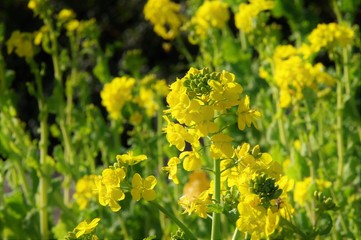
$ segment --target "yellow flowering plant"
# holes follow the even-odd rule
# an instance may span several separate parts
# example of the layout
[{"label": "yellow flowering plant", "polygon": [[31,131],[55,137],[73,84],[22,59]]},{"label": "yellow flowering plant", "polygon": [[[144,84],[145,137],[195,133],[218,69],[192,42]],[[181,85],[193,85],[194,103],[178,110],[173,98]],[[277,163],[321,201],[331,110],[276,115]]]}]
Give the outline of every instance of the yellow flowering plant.
[{"label": "yellow flowering plant", "polygon": [[5,1],[0,10],[0,183],[0,235],[4,239],[253,239],[358,239],[360,230],[360,176],[361,117],[359,97],[361,86],[360,76],[361,48],[359,25],[357,20],[360,1],[348,0],[323,2],[256,0],[189,0],[185,1],[163,0],[99,2],[85,1],[80,5],[70,1],[30,0],[25,1]]}]

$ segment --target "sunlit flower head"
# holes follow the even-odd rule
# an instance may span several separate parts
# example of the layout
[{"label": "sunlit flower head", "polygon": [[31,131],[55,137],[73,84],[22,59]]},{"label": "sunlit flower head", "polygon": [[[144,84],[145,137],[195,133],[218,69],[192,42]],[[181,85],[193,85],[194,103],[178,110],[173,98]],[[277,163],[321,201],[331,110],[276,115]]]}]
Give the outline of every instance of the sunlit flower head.
[{"label": "sunlit flower head", "polygon": [[143,154],[135,156],[132,151],[130,151],[125,154],[119,155],[116,156],[117,161],[120,167],[121,166],[131,166],[139,163],[143,161],[147,160],[147,156]]},{"label": "sunlit flower head", "polygon": [[322,48],[331,49],[338,46],[341,47],[345,47],[351,45],[354,39],[355,35],[354,31],[349,27],[344,25],[340,25],[336,23],[330,23],[328,24],[318,24],[316,29],[313,30],[308,37],[308,38],[312,52],[319,52]]},{"label": "sunlit flower head", "polygon": [[23,33],[19,31],[14,31],[11,36],[6,43],[7,47],[7,50],[8,54],[14,52],[20,57],[28,58],[32,58],[34,56],[35,52],[34,46],[33,43],[33,39],[34,37],[32,33]]},{"label": "sunlit flower head", "polygon": [[95,199],[96,199],[97,195],[95,181],[98,177],[95,175],[88,175],[83,177],[77,181],[74,196],[74,198],[79,206],[80,209],[85,209],[87,206],[90,200]]},{"label": "sunlit flower head", "polygon": [[251,0],[250,3],[242,3],[239,5],[239,9],[235,16],[235,24],[238,29],[246,33],[250,32],[255,28],[256,24],[256,19],[260,12],[268,10],[273,8],[274,6],[274,1],[272,0]]},{"label": "sunlit flower head", "polygon": [[228,5],[224,2],[216,0],[214,1],[206,1],[200,6],[195,15],[191,20],[191,25],[195,26],[195,36],[202,38],[206,36],[209,29],[212,28],[220,29],[224,27],[229,19]]},{"label": "sunlit flower head", "polygon": [[179,180],[177,175],[178,171],[178,165],[181,161],[180,159],[176,157],[172,157],[168,162],[166,167],[163,167],[162,170],[167,172],[169,173],[168,178],[168,179],[172,180],[175,184],[179,184]]},{"label": "sunlit flower head", "polygon": [[148,0],[144,7],[144,13],[145,19],[151,22],[154,26],[154,32],[164,39],[169,40],[174,39],[178,34],[180,28],[182,24],[182,17],[180,14],[180,5],[169,0]]},{"label": "sunlit flower head", "polygon": [[88,222],[84,220],[75,227],[74,230],[76,233],[76,238],[78,238],[84,235],[91,233],[97,226],[100,220],[100,218],[95,218],[90,222],[88,224]]},{"label": "sunlit flower head", "polygon": [[102,100],[102,104],[107,110],[110,116],[110,118],[115,120],[121,118],[121,111],[125,103],[132,99],[132,90],[134,85],[136,81],[134,78],[126,77],[116,77],[109,83],[105,84],[103,89],[100,94]]},{"label": "sunlit flower head", "polygon": [[135,201],[139,201],[142,197],[143,198],[147,201],[151,201],[155,200],[156,196],[156,192],[153,189],[157,183],[157,179],[153,176],[149,176],[144,179],[137,173],[133,175],[132,184],[132,188],[131,193],[132,197]]}]

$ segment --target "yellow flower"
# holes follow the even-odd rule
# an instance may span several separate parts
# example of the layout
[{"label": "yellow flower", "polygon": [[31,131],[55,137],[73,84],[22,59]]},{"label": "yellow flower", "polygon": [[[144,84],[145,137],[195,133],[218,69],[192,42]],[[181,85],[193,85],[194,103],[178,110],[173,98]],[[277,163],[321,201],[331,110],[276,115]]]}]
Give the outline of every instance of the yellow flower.
[{"label": "yellow flower", "polygon": [[30,0],[28,3],[27,7],[32,10],[35,10],[37,6],[37,4],[35,0]]},{"label": "yellow flower", "polygon": [[156,194],[154,190],[153,189],[157,183],[157,179],[153,176],[149,176],[144,179],[137,173],[133,176],[132,183],[132,188],[131,193],[132,197],[135,201],[139,201],[143,197],[146,201],[150,201],[155,200],[156,196]]},{"label": "yellow flower", "polygon": [[59,21],[64,22],[69,20],[75,18],[75,12],[74,14],[73,10],[69,9],[63,9],[58,13],[57,17]]},{"label": "yellow flower", "polygon": [[195,34],[202,38],[206,36],[209,28],[216,28],[220,29],[224,27],[229,19],[228,5],[224,2],[219,1],[206,1],[200,6],[195,15],[191,20],[191,24],[195,26]]},{"label": "yellow flower", "polygon": [[194,151],[185,151],[180,154],[179,158],[182,159],[183,159],[183,168],[187,171],[191,171],[196,170],[201,168],[202,162],[200,156],[200,154],[196,151],[192,150]]},{"label": "yellow flower", "polygon": [[345,47],[351,45],[354,39],[355,35],[354,31],[350,27],[342,25],[335,23],[331,23],[327,24],[318,24],[316,29],[314,29],[308,37],[310,43],[310,47],[314,53],[319,51],[323,48],[333,48],[338,46]]},{"label": "yellow flower", "polygon": [[87,175],[78,180],[76,184],[76,192],[74,193],[74,197],[81,210],[86,208],[90,200],[96,198],[97,194],[95,190],[96,190],[95,180],[97,179],[97,175]]},{"label": "yellow flower", "polygon": [[106,107],[111,119],[118,120],[121,116],[121,110],[126,102],[132,99],[132,90],[134,85],[136,81],[134,78],[126,77],[116,77],[109,83],[105,84],[103,89],[100,94],[102,101],[102,105]]},{"label": "yellow flower", "polygon": [[104,206],[110,206],[111,210],[115,212],[120,210],[121,208],[117,201],[123,200],[126,197],[120,188],[120,182],[125,178],[125,174],[124,170],[119,168],[115,169],[108,168],[102,171],[102,175],[96,179],[96,185],[99,196],[99,203]]},{"label": "yellow flower", "polygon": [[192,134],[185,129],[182,125],[173,123],[165,116],[163,117],[168,123],[167,127],[163,129],[166,133],[166,138],[169,143],[170,143],[170,147],[172,145],[176,146],[178,150],[183,151],[185,147],[185,142],[187,142],[194,146],[199,146],[199,142],[198,140],[199,138],[194,134]]},{"label": "yellow flower", "polygon": [[185,209],[184,213],[188,213],[189,215],[194,212],[200,217],[206,219],[207,217],[207,212],[209,211],[208,207],[212,202],[208,193],[208,190],[207,190],[203,192],[198,196],[194,196],[191,198],[187,196],[182,196],[177,203]]},{"label": "yellow flower", "polygon": [[71,32],[74,31],[79,28],[80,24],[81,23],[77,20],[76,19],[69,21],[66,25],[66,27],[67,31]]},{"label": "yellow flower", "polygon": [[255,21],[260,12],[267,10],[272,9],[274,5],[274,1],[270,0],[251,0],[249,4],[243,3],[242,2],[239,6],[239,10],[235,15],[235,24],[238,29],[246,33],[248,33],[252,31],[255,27]]},{"label": "yellow flower", "polygon": [[116,157],[117,161],[120,166],[131,166],[139,163],[140,162],[147,160],[147,156],[143,154],[136,156],[133,155],[133,151],[130,151],[126,153],[128,154],[117,155]]},{"label": "yellow flower", "polygon": [[305,206],[308,193],[311,186],[311,181],[312,181],[311,177],[307,177],[302,181],[296,182],[294,192],[294,198],[295,202],[302,206]]},{"label": "yellow flower", "polygon": [[11,36],[8,40],[6,44],[7,44],[7,50],[8,54],[12,53],[13,51],[20,57],[30,58],[34,56],[35,52],[35,50],[33,44],[33,34],[31,33],[23,33],[19,31],[14,31]]},{"label": "yellow flower", "polygon": [[139,91],[139,94],[135,100],[135,101],[139,106],[143,107],[146,111],[147,116],[152,117],[156,114],[156,112],[159,108],[158,102],[156,101],[155,94],[152,90],[147,88],[148,87],[141,87]]},{"label": "yellow flower", "polygon": [[89,234],[90,233],[95,229],[98,224],[100,220],[100,218],[95,218],[89,223],[88,224],[85,220],[78,224],[74,229],[75,232],[76,230],[76,238],[78,238],[85,234]]},{"label": "yellow flower", "polygon": [[168,161],[167,166],[162,168],[163,171],[167,171],[169,174],[168,179],[172,180],[175,184],[179,184],[179,180],[177,176],[178,168],[179,167],[177,167],[180,162],[180,159],[176,157],[173,157]]},{"label": "yellow flower", "polygon": [[238,116],[238,127],[240,130],[244,130],[246,125],[249,127],[251,126],[252,123],[257,129],[257,125],[256,120],[257,120],[261,117],[261,113],[258,111],[254,109],[250,109],[249,104],[250,106],[250,101],[248,96],[247,95],[241,99],[238,108],[237,112]]},{"label": "yellow flower", "polygon": [[190,174],[188,182],[185,185],[183,189],[183,196],[189,197],[187,198],[189,199],[193,199],[193,198],[198,196],[203,192],[209,189],[210,187],[210,182],[207,175],[204,171],[195,171]]},{"label": "yellow flower", "polygon": [[169,0],[148,0],[144,7],[144,13],[145,19],[151,22],[154,26],[154,32],[164,39],[169,40],[174,39],[178,34],[180,28],[182,24],[182,17],[180,14],[180,5]]},{"label": "yellow flower", "polygon": [[232,146],[232,144],[233,138],[226,134],[222,133],[219,133],[212,136],[211,139],[212,142],[210,150],[211,157],[215,159],[228,158],[232,157],[234,150]]}]

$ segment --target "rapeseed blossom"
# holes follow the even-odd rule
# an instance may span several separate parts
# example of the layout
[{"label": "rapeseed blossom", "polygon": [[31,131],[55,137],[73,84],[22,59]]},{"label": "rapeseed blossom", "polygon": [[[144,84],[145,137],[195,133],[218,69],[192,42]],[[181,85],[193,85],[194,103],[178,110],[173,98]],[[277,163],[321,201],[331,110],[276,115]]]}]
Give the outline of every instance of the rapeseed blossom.
[{"label": "rapeseed blossom", "polygon": [[156,196],[156,192],[153,189],[157,183],[157,179],[153,176],[149,176],[144,179],[137,173],[133,175],[132,184],[132,188],[131,193],[132,197],[135,201],[139,201],[142,197],[143,198],[147,201],[151,201],[155,200]]},{"label": "rapeseed blossom", "polygon": [[78,224],[74,229],[75,232],[76,230],[76,238],[78,238],[86,234],[88,234],[92,232],[97,226],[99,222],[102,219],[98,218],[95,218],[89,223],[86,221],[85,220]]},{"label": "rapeseed blossom", "polygon": [[351,45],[354,39],[355,35],[354,31],[349,27],[335,23],[323,24],[318,24],[316,28],[312,31],[308,37],[310,44],[310,48],[313,53],[318,53],[322,48],[331,49],[337,47],[346,47]]},{"label": "rapeseed blossom", "polygon": [[280,106],[284,108],[295,102],[300,101],[303,97],[303,89],[308,88],[317,92],[322,89],[333,86],[336,82],[335,79],[325,72],[324,67],[321,63],[317,63],[314,65],[302,56],[303,49],[298,49],[290,45],[281,45],[276,48],[273,56],[274,74],[274,81],[280,90],[279,102]]},{"label": "rapeseed blossom", "polygon": [[177,175],[178,171],[178,164],[182,161],[177,157],[172,157],[168,162],[166,167],[163,167],[162,170],[167,172],[169,173],[168,178],[168,179],[172,180],[175,184],[179,184],[179,180]]},{"label": "rapeseed blossom", "polygon": [[81,210],[86,208],[88,204],[89,201],[96,198],[97,194],[95,180],[96,182],[97,176],[95,175],[86,175],[77,181],[75,189],[74,198],[79,206]]},{"label": "rapeseed blossom", "polygon": [[212,202],[209,194],[207,189],[206,191],[202,192],[199,196],[195,196],[191,197],[185,195],[180,198],[178,202],[178,204],[184,208],[184,213],[188,213],[189,215],[194,212],[200,217],[206,219],[208,215],[207,216],[207,212],[209,212],[209,207],[208,207]]},{"label": "rapeseed blossom", "polygon": [[102,176],[99,176],[95,183],[97,188],[99,198],[99,203],[104,206],[109,206],[113,212],[119,211],[121,208],[117,201],[124,200],[125,196],[123,192],[120,188],[120,183],[124,179],[126,174],[124,170],[120,168],[112,169],[113,168],[108,168],[102,171]]},{"label": "rapeseed blossom", "polygon": [[147,156],[143,154],[135,156],[134,154],[133,156],[133,151],[130,151],[125,154],[119,155],[116,156],[117,162],[120,167],[127,166],[131,166],[139,163],[140,162],[147,160]]},{"label": "rapeseed blossom", "polygon": [[194,16],[190,21],[189,25],[194,26],[195,30],[195,36],[191,37],[191,42],[195,42],[195,37],[204,38],[207,34],[210,28],[220,29],[224,27],[229,19],[230,15],[228,9],[228,4],[221,1],[215,0],[213,1],[206,1],[199,7]]},{"label": "rapeseed blossom", "polygon": [[239,5],[239,9],[237,13],[235,15],[235,24],[238,29],[246,33],[250,32],[255,28],[256,24],[256,19],[260,12],[272,9],[274,6],[274,1],[272,0],[250,0],[248,4],[246,3],[242,3]]},{"label": "rapeseed blossom", "polygon": [[58,13],[57,18],[60,22],[65,22],[75,18],[75,12],[74,14],[73,10],[69,9],[63,9]]},{"label": "rapeseed blossom", "polygon": [[182,24],[183,18],[180,14],[180,5],[169,0],[148,0],[144,7],[144,13],[145,19],[151,22],[154,26],[154,32],[164,39],[167,40],[171,40],[175,38],[179,34],[179,30]]},{"label": "rapeseed blossom", "polygon": [[9,55],[11,53],[13,52],[20,57],[28,58],[32,58],[35,54],[35,51],[33,43],[33,39],[34,37],[32,33],[25,33],[18,31],[14,31],[6,43],[7,47],[7,51]]},{"label": "rapeseed blossom", "polygon": [[121,111],[126,102],[130,101],[132,98],[132,90],[136,82],[135,78],[127,77],[115,77],[110,83],[106,83],[103,89],[100,94],[102,100],[102,104],[107,110],[111,119],[116,120],[121,117]]}]

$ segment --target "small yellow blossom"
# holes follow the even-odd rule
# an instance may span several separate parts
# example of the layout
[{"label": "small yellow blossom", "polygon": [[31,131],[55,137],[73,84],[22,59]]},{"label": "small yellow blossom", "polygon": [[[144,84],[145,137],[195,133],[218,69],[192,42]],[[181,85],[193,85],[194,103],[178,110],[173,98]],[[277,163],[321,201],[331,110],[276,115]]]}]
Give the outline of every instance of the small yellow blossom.
[{"label": "small yellow blossom", "polygon": [[86,208],[88,204],[89,201],[96,198],[97,194],[95,190],[96,190],[96,186],[95,181],[98,177],[95,175],[88,175],[83,177],[77,181],[75,190],[74,197],[81,210]]},{"label": "small yellow blossom", "polygon": [[207,190],[203,192],[198,196],[194,196],[191,198],[187,196],[182,196],[177,203],[185,209],[184,213],[188,213],[189,215],[194,212],[200,217],[206,219],[207,217],[207,212],[209,211],[208,207],[212,202],[208,193],[208,190]]},{"label": "small yellow blossom", "polygon": [[169,0],[148,0],[144,7],[144,13],[145,19],[151,22],[154,26],[154,32],[164,39],[169,40],[174,39],[178,34],[180,28],[182,24],[182,17],[180,14],[180,5]]},{"label": "small yellow blossom", "polygon": [[86,221],[85,220],[78,224],[74,229],[75,232],[76,230],[76,238],[78,238],[86,234],[88,234],[92,232],[97,226],[100,220],[100,218],[95,218],[89,223]]},{"label": "small yellow blossom", "polygon": [[250,4],[244,3],[239,4],[239,9],[235,16],[235,24],[238,29],[246,33],[248,33],[252,31],[255,27],[255,21],[260,12],[268,10],[273,8],[274,6],[274,1],[272,0],[250,0]]},{"label": "small yellow blossom", "polygon": [[172,180],[175,184],[179,184],[179,180],[177,176],[178,169],[178,165],[181,161],[180,159],[176,157],[173,157],[168,161],[167,166],[162,168],[163,171],[167,171],[169,174],[168,179]]},{"label": "small yellow blossom", "polygon": [[81,23],[77,20],[76,19],[69,21],[66,25],[66,27],[67,31],[72,32],[79,28],[80,24]]},{"label": "small yellow blossom", "polygon": [[13,51],[20,57],[30,58],[34,56],[35,52],[35,50],[33,44],[33,34],[31,33],[23,33],[19,31],[14,31],[11,36],[6,43],[7,45],[7,50],[8,54],[12,53]]},{"label": "small yellow blossom", "polygon": [[116,77],[109,83],[105,84],[103,89],[100,94],[102,101],[102,105],[106,107],[111,119],[118,120],[121,116],[121,110],[126,102],[130,101],[132,98],[132,89],[136,82],[134,78],[126,77]]},{"label": "small yellow blossom", "polygon": [[238,115],[238,127],[240,130],[244,130],[246,125],[248,126],[246,127],[250,127],[252,123],[257,129],[257,125],[256,121],[260,118],[261,118],[261,113],[258,111],[254,109],[250,109],[249,104],[250,106],[250,101],[248,96],[247,95],[241,99],[240,102],[237,113]]},{"label": "small yellow blossom", "polygon": [[63,9],[58,13],[57,17],[59,21],[64,22],[72,19],[75,18],[75,12],[74,14],[73,10],[69,9]]},{"label": "small yellow blossom", "polygon": [[108,168],[102,171],[102,176],[99,176],[96,180],[96,185],[99,196],[99,203],[104,206],[109,206],[113,212],[119,211],[121,208],[117,201],[124,200],[125,196],[123,192],[120,188],[120,182],[125,178],[125,174],[124,170],[119,168],[115,169]]},{"label": "small yellow blossom", "polygon": [[157,183],[157,179],[153,176],[149,176],[144,179],[137,173],[133,176],[132,183],[132,188],[131,193],[132,197],[135,201],[139,201],[142,197],[143,198],[147,201],[151,201],[155,200],[156,196],[156,194],[154,190],[153,189]]},{"label": "small yellow blossom", "polygon": [[189,199],[193,199],[193,198],[198,196],[203,192],[209,189],[210,187],[210,182],[207,175],[204,171],[195,171],[190,174],[188,182],[185,185],[183,189],[183,196],[187,196]]},{"label": "small yellow blossom", "polygon": [[309,190],[310,189],[312,180],[311,177],[307,177],[302,181],[296,182],[294,192],[294,198],[295,202],[302,206],[305,206]]},{"label": "small yellow blossom", "polygon": [[229,19],[228,5],[224,2],[216,0],[214,1],[206,1],[200,6],[195,15],[191,20],[191,25],[195,25],[195,33],[198,37],[202,38],[206,36],[208,29],[212,28],[216,28],[220,29],[224,27]]},{"label": "small yellow blossom", "polygon": [[201,161],[200,154],[196,151],[185,151],[181,153],[179,157],[181,159],[183,159],[183,168],[187,171],[191,171],[200,169],[202,164],[202,159]]},{"label": "small yellow blossom", "polygon": [[196,135],[189,132],[182,125],[173,123],[165,116],[164,117],[164,118],[168,123],[167,127],[163,129],[166,133],[166,138],[168,142],[172,145],[176,146],[178,150],[183,151],[185,147],[185,142],[187,142],[194,146],[198,146],[199,144],[198,138]]},{"label": "small yellow blossom", "polygon": [[133,155],[133,151],[130,151],[125,154],[115,156],[117,160],[119,165],[122,166],[131,166],[139,163],[140,162],[147,160],[147,156],[143,154],[136,156]]},{"label": "small yellow blossom", "polygon": [[27,7],[32,10],[35,10],[37,6],[37,2],[34,0],[30,0],[28,3]]},{"label": "small yellow blossom", "polygon": [[316,29],[314,29],[308,37],[308,38],[312,52],[317,53],[323,48],[328,48],[326,49],[337,47],[337,46],[344,47],[351,45],[354,39],[355,35],[354,31],[349,27],[344,25],[340,25],[336,23],[331,23],[327,24],[318,24]]},{"label": "small yellow blossom", "polygon": [[215,159],[228,158],[232,157],[234,153],[234,148],[233,150],[232,144],[233,138],[226,134],[222,133],[218,133],[218,134],[212,136],[211,139],[212,142],[210,150],[211,157]]}]

